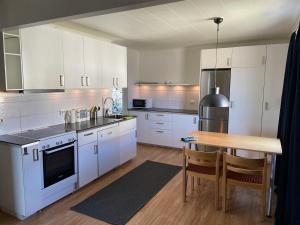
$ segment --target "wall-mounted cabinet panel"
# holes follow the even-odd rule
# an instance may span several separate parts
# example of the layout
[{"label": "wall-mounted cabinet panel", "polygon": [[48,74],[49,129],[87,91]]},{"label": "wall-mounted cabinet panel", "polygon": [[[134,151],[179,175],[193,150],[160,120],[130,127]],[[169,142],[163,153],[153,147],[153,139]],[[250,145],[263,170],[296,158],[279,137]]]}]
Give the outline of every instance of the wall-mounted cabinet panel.
[{"label": "wall-mounted cabinet panel", "polygon": [[232,53],[232,67],[238,68],[249,67],[259,67],[263,66],[264,68],[266,61],[266,45],[259,45],[257,46],[250,46],[238,47],[234,47]]},{"label": "wall-mounted cabinet panel", "polygon": [[83,47],[83,37],[74,33],[64,31],[63,34],[63,46],[64,64],[65,84],[65,88],[70,89],[82,88],[84,85],[83,78],[81,78],[85,76],[84,70]]},{"label": "wall-mounted cabinet panel", "polygon": [[288,48],[288,44],[276,44],[272,45],[267,45],[267,53],[266,68],[265,77],[264,100],[263,112],[262,127],[262,136],[267,137],[277,137],[277,133],[279,116],[280,111],[281,99],[285,69]]},{"label": "wall-mounted cabinet panel", "polygon": [[61,31],[50,25],[44,25],[21,29],[22,52],[23,64],[24,89],[64,89],[64,84],[63,80],[64,75],[63,66],[63,56],[62,33]]},{"label": "wall-mounted cabinet panel", "polygon": [[216,63],[216,49],[205,49],[201,51],[201,69],[210,69],[215,68],[216,65],[218,69],[219,68],[230,68],[231,66],[232,48],[219,48],[218,51],[217,66]]}]

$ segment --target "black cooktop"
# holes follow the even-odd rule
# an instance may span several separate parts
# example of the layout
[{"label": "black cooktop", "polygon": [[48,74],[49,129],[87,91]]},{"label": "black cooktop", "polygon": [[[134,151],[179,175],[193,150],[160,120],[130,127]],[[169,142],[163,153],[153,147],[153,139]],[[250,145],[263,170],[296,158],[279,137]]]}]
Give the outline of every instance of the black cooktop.
[{"label": "black cooktop", "polygon": [[14,136],[24,137],[34,139],[41,140],[56,136],[61,135],[65,133],[71,132],[74,130],[69,128],[63,124],[60,125],[50,126],[45,128],[34,130],[28,130],[24,132],[19,132],[21,133],[14,134]]}]

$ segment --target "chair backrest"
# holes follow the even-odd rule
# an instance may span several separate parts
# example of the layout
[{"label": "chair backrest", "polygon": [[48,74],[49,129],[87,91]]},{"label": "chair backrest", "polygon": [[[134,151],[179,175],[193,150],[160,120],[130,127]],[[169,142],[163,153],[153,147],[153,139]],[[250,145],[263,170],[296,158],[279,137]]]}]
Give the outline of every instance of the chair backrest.
[{"label": "chair backrest", "polygon": [[261,159],[252,159],[230,155],[226,153],[224,153],[224,168],[228,171],[230,171],[238,173],[253,175],[262,175],[267,166],[267,159],[266,157]]},{"label": "chair backrest", "polygon": [[183,148],[184,154],[187,164],[191,164],[208,167],[216,167],[219,162],[220,157],[220,153],[218,152],[206,152],[194,151],[189,149]]}]

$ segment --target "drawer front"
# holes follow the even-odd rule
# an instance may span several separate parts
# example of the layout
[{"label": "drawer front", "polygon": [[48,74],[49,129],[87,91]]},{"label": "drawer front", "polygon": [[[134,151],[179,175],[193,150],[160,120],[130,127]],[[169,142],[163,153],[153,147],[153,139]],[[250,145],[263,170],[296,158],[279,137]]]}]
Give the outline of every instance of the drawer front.
[{"label": "drawer front", "polygon": [[151,128],[153,128],[163,130],[171,130],[171,126],[172,127],[170,122],[162,121],[151,121]]},{"label": "drawer front", "polygon": [[172,120],[172,115],[167,113],[152,112],[150,113],[149,114],[149,119],[153,121],[165,121],[167,122]]},{"label": "drawer front", "polygon": [[95,129],[91,130],[89,130],[82,132],[78,133],[78,146],[80,146],[91,143],[97,141],[97,130]]},{"label": "drawer front", "polygon": [[151,144],[166,146],[171,146],[171,132],[167,130],[155,129],[151,129]]},{"label": "drawer front", "polygon": [[118,127],[115,127],[111,128],[105,129],[101,131],[99,131],[99,138],[100,142],[103,141],[104,141],[114,138],[118,137],[119,133]]}]

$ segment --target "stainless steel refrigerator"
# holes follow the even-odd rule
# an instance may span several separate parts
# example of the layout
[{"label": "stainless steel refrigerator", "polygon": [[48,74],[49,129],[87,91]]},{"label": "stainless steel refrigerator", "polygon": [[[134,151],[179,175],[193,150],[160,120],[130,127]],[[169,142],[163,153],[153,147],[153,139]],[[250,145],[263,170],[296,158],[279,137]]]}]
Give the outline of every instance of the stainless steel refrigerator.
[{"label": "stainless steel refrigerator", "polygon": [[[228,133],[228,127],[229,107],[204,107],[199,104],[199,130],[202,131],[215,132]],[[205,96],[209,94],[211,88],[213,88],[215,84],[215,78],[216,76],[216,86],[220,88],[220,94],[222,94],[230,100],[230,89],[231,69],[218,69],[215,76],[215,70],[213,69],[211,70],[202,70],[200,81],[200,101]],[[197,146],[201,150],[210,151],[214,151],[218,149],[211,147],[207,147]]]}]

